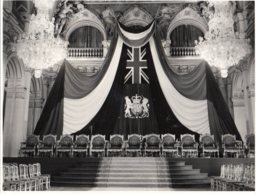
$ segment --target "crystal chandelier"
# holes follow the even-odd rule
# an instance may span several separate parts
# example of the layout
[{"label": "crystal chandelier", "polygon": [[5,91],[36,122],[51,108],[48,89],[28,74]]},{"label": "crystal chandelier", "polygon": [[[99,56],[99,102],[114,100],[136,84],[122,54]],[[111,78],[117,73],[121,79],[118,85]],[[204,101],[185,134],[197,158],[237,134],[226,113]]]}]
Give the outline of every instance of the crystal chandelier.
[{"label": "crystal chandelier", "polygon": [[208,9],[208,13],[206,13],[209,18],[209,29],[204,38],[200,37],[198,43],[196,40],[196,52],[209,63],[209,65],[217,67],[220,71],[222,77],[227,77],[228,73],[228,68],[239,63],[239,61],[249,54],[251,51],[251,47],[249,43],[249,40],[236,38],[233,26],[234,24],[232,7],[230,1],[209,1],[209,8],[214,6],[214,11],[210,11],[213,9]]},{"label": "crystal chandelier", "polygon": [[46,69],[56,64],[62,60],[67,57],[67,48],[68,42],[63,40],[59,37],[55,38],[54,35],[54,17],[50,21],[49,13],[50,9],[52,9],[54,1],[52,0],[35,0],[35,5],[37,9],[37,13],[35,16],[34,13],[31,17],[27,32],[23,34],[19,37],[15,46],[18,57],[22,59],[26,67],[34,70],[34,74],[36,78],[40,78],[43,69]]}]

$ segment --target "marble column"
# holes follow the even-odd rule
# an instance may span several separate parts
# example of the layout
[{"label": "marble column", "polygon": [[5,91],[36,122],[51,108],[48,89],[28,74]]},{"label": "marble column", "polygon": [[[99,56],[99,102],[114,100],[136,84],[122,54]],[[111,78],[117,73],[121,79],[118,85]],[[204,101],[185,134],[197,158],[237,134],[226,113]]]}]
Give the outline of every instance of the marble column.
[{"label": "marble column", "polygon": [[20,143],[26,140],[27,133],[28,113],[28,107],[30,88],[30,83],[31,75],[29,72],[25,72],[25,84],[18,83],[17,79],[12,80],[8,82],[8,85],[6,89],[6,105],[4,121],[3,138],[3,157],[17,157],[19,153]]}]

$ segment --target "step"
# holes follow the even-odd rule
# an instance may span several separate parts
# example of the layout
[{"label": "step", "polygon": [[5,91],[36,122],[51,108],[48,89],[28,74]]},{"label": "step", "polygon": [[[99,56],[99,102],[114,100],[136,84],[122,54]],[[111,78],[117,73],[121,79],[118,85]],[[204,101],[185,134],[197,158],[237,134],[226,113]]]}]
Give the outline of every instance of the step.
[{"label": "step", "polygon": [[185,167],[190,166],[192,165],[177,165],[179,166],[173,165],[159,165],[151,164],[147,165],[139,164],[126,164],[122,165],[118,164],[115,165],[112,164],[108,165],[81,165],[70,167],[68,168],[72,168],[91,169],[106,169],[116,167],[114,168],[127,169],[146,169],[144,168],[151,169],[156,169],[154,168],[161,169],[170,169],[168,168],[177,169],[183,169]]},{"label": "step", "polygon": [[150,173],[155,174],[156,172],[160,174],[162,174],[171,173],[169,174],[178,173],[190,174],[193,173],[200,173],[200,170],[198,169],[179,170],[174,170],[170,169],[166,170],[150,170],[152,169],[146,170],[119,170],[121,169],[113,170],[82,170],[76,169],[78,170],[73,170],[65,171],[65,172],[82,173],[91,173],[95,174],[100,173],[110,173],[108,174],[115,173],[124,173],[122,174],[131,173],[137,174],[146,173]]},{"label": "step", "polygon": [[117,178],[107,178],[109,177],[102,178],[104,177],[99,178],[95,178],[79,177],[70,177],[56,176],[52,178],[52,181],[69,181],[91,182],[114,182],[119,183],[126,182],[153,183],[187,183],[193,181],[200,182],[204,182],[205,179],[209,179],[207,177],[195,178],[159,178],[155,176],[156,177],[148,178],[127,178],[123,177]]},{"label": "step", "polygon": [[204,188],[209,188],[210,184],[210,181],[208,180],[204,180],[202,181],[197,182],[195,181],[190,181],[186,183],[146,183],[140,182],[142,183],[136,182],[90,182],[82,182],[70,181],[66,182],[64,181],[55,181],[51,182],[52,187],[53,186],[80,187],[118,187],[122,188],[123,187],[127,188],[132,187],[138,187],[157,188],[171,187],[174,188],[196,188],[200,187],[201,188],[206,187]]},{"label": "step", "polygon": [[[144,177],[142,178],[148,177],[150,178],[155,176],[156,175],[155,171],[154,173],[89,173],[71,172],[61,172],[59,176],[72,177],[89,177],[87,178],[94,177],[92,178],[99,177],[111,177],[113,178],[118,177],[135,178]],[[184,178],[182,177],[190,178],[194,178],[203,176],[207,177],[209,175],[206,173],[199,173],[199,171],[193,171],[195,172],[187,173],[181,173],[183,172],[177,173],[165,173],[157,174],[159,178],[167,177],[170,178]]]},{"label": "step", "polygon": [[151,171],[152,169],[156,170],[167,171],[168,173],[168,170],[188,170],[192,169],[192,165],[170,167],[162,166],[151,165],[153,166],[139,166],[135,167],[131,166],[124,167],[122,166],[108,166],[90,167],[74,167],[68,168],[68,170],[75,171],[99,171],[97,172],[104,171],[102,172],[109,171],[130,171],[134,172],[139,171]]}]

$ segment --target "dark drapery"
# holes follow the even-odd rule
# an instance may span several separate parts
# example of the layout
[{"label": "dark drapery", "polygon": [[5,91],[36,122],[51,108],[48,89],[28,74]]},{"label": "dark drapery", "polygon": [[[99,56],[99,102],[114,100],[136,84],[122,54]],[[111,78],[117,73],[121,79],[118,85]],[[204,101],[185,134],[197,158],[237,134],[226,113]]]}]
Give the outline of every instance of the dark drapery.
[{"label": "dark drapery", "polygon": [[73,32],[72,33],[69,38],[69,47],[72,48],[97,48],[102,47],[103,36],[101,32],[97,29],[94,27],[88,26],[84,26],[77,29]]},{"label": "dark drapery", "polygon": [[117,38],[115,35],[112,39],[111,44],[109,48],[108,54],[107,54],[105,59],[102,65],[102,69],[96,74],[91,76],[87,76],[80,72],[69,64],[70,63],[66,62],[65,81],[64,88],[64,96],[67,98],[77,99],[85,96],[88,94],[96,87],[103,77],[108,69],[110,64],[110,62],[114,53],[115,47],[116,49]]},{"label": "dark drapery", "polygon": [[170,36],[171,42],[171,46],[174,47],[194,47],[195,45],[195,40],[199,40],[200,35],[202,38],[204,35],[202,31],[198,28],[192,25],[182,25],[180,26],[179,26],[173,30]]},{"label": "dark drapery", "polygon": [[62,134],[63,126],[63,105],[64,89],[65,69],[65,65],[63,65],[60,70],[55,81],[53,86],[47,99],[44,107],[35,129],[34,134],[39,135],[53,134],[58,136],[58,137]]}]

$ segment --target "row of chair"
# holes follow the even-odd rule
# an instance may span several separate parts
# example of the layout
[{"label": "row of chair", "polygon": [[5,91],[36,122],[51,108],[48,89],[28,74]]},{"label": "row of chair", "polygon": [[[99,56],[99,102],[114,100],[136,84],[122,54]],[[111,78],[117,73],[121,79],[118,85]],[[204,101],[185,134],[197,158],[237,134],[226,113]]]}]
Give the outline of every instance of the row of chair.
[{"label": "row of chair", "polygon": [[8,163],[4,163],[3,166],[3,190],[6,191],[37,191],[46,190],[50,188],[50,175],[46,174],[41,174],[41,167],[40,163],[28,164],[30,165],[24,164]]},{"label": "row of chair", "polygon": [[[62,135],[58,141],[56,141],[56,136],[50,134],[44,136],[42,141],[39,140],[39,136],[33,135],[29,136],[26,142],[22,143],[20,151],[20,155],[31,154],[34,156],[48,153],[52,156],[58,156],[64,153],[68,153],[71,157],[75,154],[80,153],[91,156],[96,153],[104,156],[108,156],[111,154],[116,154],[120,156],[126,156],[132,153],[139,155],[145,155],[157,153],[160,156],[164,156],[171,155],[176,157],[180,156],[185,157],[198,157],[199,150],[200,148],[202,156],[208,156],[212,154],[218,158],[220,149],[216,143],[213,135],[206,134],[200,136],[200,143],[198,144],[195,140],[195,136],[190,134],[182,134],[179,141],[177,140],[175,135],[171,134],[157,135],[159,134],[151,134],[143,136],[136,134],[128,135],[128,139],[124,141],[124,136],[116,134],[115,135],[111,135],[109,141],[105,139],[105,135],[93,135],[90,140],[88,135],[83,134],[75,136],[74,140],[72,135]],[[222,147],[224,156],[228,156],[229,154],[233,154],[237,157],[244,153],[244,148],[242,142],[237,140],[235,135],[227,134],[222,136]],[[254,136],[253,134],[247,137],[248,142],[245,148],[247,153],[254,155]]]}]

